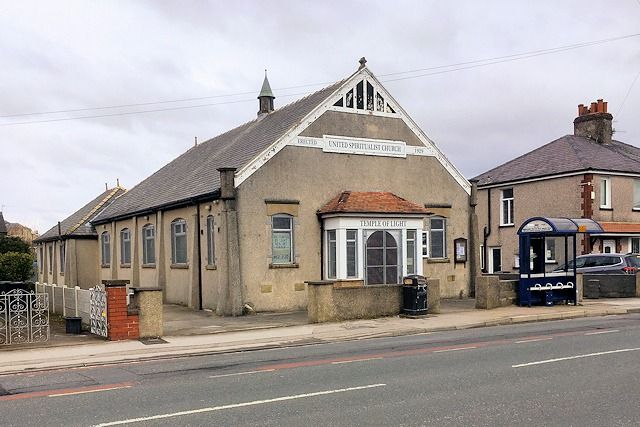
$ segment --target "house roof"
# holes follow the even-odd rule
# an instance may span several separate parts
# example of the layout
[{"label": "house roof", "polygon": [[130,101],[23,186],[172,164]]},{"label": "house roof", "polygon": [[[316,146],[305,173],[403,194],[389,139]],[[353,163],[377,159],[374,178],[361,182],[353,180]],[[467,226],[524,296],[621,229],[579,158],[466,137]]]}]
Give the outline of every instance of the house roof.
[{"label": "house roof", "polygon": [[122,218],[158,208],[186,203],[192,200],[207,197],[214,197],[220,190],[220,177],[217,168],[228,167],[240,169],[301,122],[303,118],[324,101],[342,84],[344,79],[329,86],[272,112],[261,116],[238,127],[193,147],[163,167],[121,196],[93,220],[97,223],[106,222],[112,219]]},{"label": "house roof", "polygon": [[127,191],[120,187],[107,190],[65,219],[60,222],[60,235],[57,224],[50,229],[34,241],[41,242],[45,241],[56,240],[61,236],[86,237],[97,236],[95,229],[89,223],[93,218],[120,196]]},{"label": "house roof", "polygon": [[7,229],[6,224],[1,211],[0,212],[0,234],[7,234]]},{"label": "house roof", "polygon": [[615,140],[608,144],[598,143],[586,137],[567,135],[558,139],[475,177],[478,181],[478,186],[490,185],[561,174],[589,170],[601,170],[615,172],[640,173],[640,148]]},{"label": "house roof", "polygon": [[397,214],[429,214],[430,212],[425,208],[417,204],[402,198],[390,192],[363,192],[343,191],[336,196],[323,206],[318,212],[318,214],[347,213],[374,213]]},{"label": "house roof", "polygon": [[615,222],[603,222],[601,221],[599,222],[603,229],[605,233],[640,233],[640,223]]}]

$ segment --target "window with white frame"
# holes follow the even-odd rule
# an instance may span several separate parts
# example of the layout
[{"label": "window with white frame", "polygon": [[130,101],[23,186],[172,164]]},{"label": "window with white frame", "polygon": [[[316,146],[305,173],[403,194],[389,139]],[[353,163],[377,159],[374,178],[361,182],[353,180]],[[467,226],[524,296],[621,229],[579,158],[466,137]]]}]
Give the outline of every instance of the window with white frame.
[{"label": "window with white frame", "polygon": [[143,244],[143,265],[151,265],[155,264],[155,227],[151,224],[147,224],[142,228]]},{"label": "window with white frame", "polygon": [[110,249],[110,237],[109,233],[105,231],[101,235],[101,262],[102,266],[107,267],[110,265],[111,256]]},{"label": "window with white frame", "polygon": [[430,258],[441,259],[446,257],[446,219],[441,217],[432,217],[430,220]]},{"label": "window with white frame", "polygon": [[283,214],[272,215],[272,264],[294,264],[293,241],[293,218],[291,215]]},{"label": "window with white frame", "polygon": [[485,269],[485,254],[484,252],[485,248],[483,244],[481,244],[480,247],[480,269],[483,270]]},{"label": "window with white frame", "polygon": [[633,237],[635,238],[631,238],[631,252],[635,254],[639,254],[640,252],[640,237]]},{"label": "window with white frame", "polygon": [[633,207],[634,210],[640,210],[640,180],[634,180],[634,184]]},{"label": "window with white frame", "polygon": [[514,204],[513,189],[512,188],[508,189],[501,190],[501,203],[500,226],[507,226],[514,225]]},{"label": "window with white frame", "polygon": [[611,208],[611,178],[600,178],[600,208]]},{"label": "window with white frame", "polygon": [[130,265],[131,261],[131,234],[129,228],[123,228],[120,233],[120,261],[121,265]]},{"label": "window with white frame", "polygon": [[172,264],[187,264],[188,260],[187,255],[187,225],[185,220],[180,218],[175,220],[171,223],[171,232],[172,254]]},{"label": "window with white frame", "polygon": [[422,257],[428,257],[429,255],[429,231],[423,231],[422,234],[422,240],[421,238],[422,246]]},{"label": "window with white frame", "polygon": [[555,263],[556,261],[556,241],[552,238],[546,238],[545,241],[545,262],[548,263]]},{"label": "window with white frame", "polygon": [[215,251],[215,229],[214,216],[210,214],[207,218],[207,263],[209,266],[213,266],[216,264]]},{"label": "window with white frame", "polygon": [[401,261],[398,243],[398,238],[399,232],[388,230],[379,230],[377,231],[371,231],[366,238],[365,252],[366,284],[370,285],[383,284],[394,284],[398,283],[401,272]]},{"label": "window with white frame", "polygon": [[60,266],[59,271],[64,274],[65,268],[65,254],[66,246],[64,241],[61,241],[59,250],[60,254]]},{"label": "window with white frame", "polygon": [[416,259],[417,239],[417,230],[406,230],[406,264],[407,274],[411,275],[417,273]]},{"label": "window with white frame", "polygon": [[333,107],[337,109],[356,112],[359,110],[364,112],[368,111],[375,115],[377,113],[385,113],[396,114],[395,108],[386,100],[384,95],[379,91],[375,83],[365,78],[359,81],[352,87],[348,90],[334,103]]},{"label": "window with white frame", "polygon": [[53,243],[51,243],[48,248],[49,262],[49,268],[48,266],[49,273],[52,273],[53,271]]},{"label": "window with white frame", "polygon": [[337,274],[337,247],[336,230],[327,230],[327,245],[328,265],[328,269],[327,274],[329,279],[335,279]]},{"label": "window with white frame", "polygon": [[39,251],[39,270],[41,274],[43,272],[44,258],[44,251],[42,246],[40,246]]},{"label": "window with white frame", "polygon": [[358,230],[346,230],[346,250],[347,272],[347,278],[353,278],[358,277],[358,240],[357,238],[358,234]]}]

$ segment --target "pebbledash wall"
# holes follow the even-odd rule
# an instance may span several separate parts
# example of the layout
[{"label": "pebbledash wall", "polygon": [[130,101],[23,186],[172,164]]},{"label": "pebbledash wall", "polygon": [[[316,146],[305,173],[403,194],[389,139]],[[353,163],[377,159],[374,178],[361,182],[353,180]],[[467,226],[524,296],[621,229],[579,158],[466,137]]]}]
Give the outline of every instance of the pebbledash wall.
[{"label": "pebbledash wall", "polygon": [[[100,280],[127,279],[134,286],[163,288],[165,302],[220,310],[220,297],[227,298],[234,281],[240,283],[241,303],[251,305],[256,311],[287,311],[307,308],[306,281],[326,279],[326,254],[322,251],[326,241],[317,210],[343,191],[374,192],[389,192],[427,209],[429,213],[421,218],[421,230],[429,236],[430,217],[436,216],[445,220],[445,255],[436,259],[422,254],[418,235],[416,254],[426,277],[439,279],[442,297],[456,297],[472,289],[470,269],[471,260],[477,256],[472,245],[468,245],[468,262],[454,263],[454,240],[460,238],[473,240],[470,230],[470,185],[435,146],[397,105],[391,113],[334,107],[336,96],[341,96],[364,75],[388,101],[393,99],[366,68],[361,68],[331,97],[281,140],[257,156],[245,167],[233,171],[233,196],[225,199],[223,187],[221,197],[192,204],[175,209],[156,209],[150,213],[120,220],[95,224],[99,248],[96,259],[99,264],[102,258],[100,236],[107,232],[110,238],[110,264],[100,265]],[[293,261],[284,265],[274,263],[272,251],[272,216],[285,213],[293,218]],[[186,221],[187,263],[172,264],[171,223],[179,218]],[[143,264],[143,228],[150,223],[155,229],[155,263]],[[122,264],[121,233],[124,228],[130,230],[131,263]],[[213,217],[214,261],[208,261],[207,219]],[[237,233],[238,251],[234,251],[234,233]],[[211,175],[226,173],[212,170]]]}]

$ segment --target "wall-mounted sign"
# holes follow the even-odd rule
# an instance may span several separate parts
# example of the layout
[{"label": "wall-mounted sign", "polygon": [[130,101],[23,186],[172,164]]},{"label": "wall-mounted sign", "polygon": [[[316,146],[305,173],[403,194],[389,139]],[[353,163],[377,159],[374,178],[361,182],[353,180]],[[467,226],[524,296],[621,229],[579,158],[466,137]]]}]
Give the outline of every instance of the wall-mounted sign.
[{"label": "wall-mounted sign", "polygon": [[324,135],[325,144],[322,151],[329,152],[344,153],[393,157],[406,157],[406,143],[399,141],[388,141],[368,139],[362,139]]},{"label": "wall-mounted sign", "polygon": [[463,263],[467,261],[467,239],[463,238],[459,238],[454,240],[455,254],[455,262]]},{"label": "wall-mounted sign", "polygon": [[548,232],[552,232],[553,230],[551,226],[547,222],[540,220],[533,220],[524,226],[521,231],[523,233],[529,233]]}]

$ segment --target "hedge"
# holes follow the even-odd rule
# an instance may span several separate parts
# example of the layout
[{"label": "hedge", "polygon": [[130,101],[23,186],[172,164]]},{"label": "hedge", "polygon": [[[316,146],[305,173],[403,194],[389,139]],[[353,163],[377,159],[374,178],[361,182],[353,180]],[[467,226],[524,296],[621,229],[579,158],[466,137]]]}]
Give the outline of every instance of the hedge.
[{"label": "hedge", "polygon": [[8,252],[6,253],[0,254],[0,281],[26,281],[32,278],[33,272],[33,256],[30,254],[15,252]]}]

